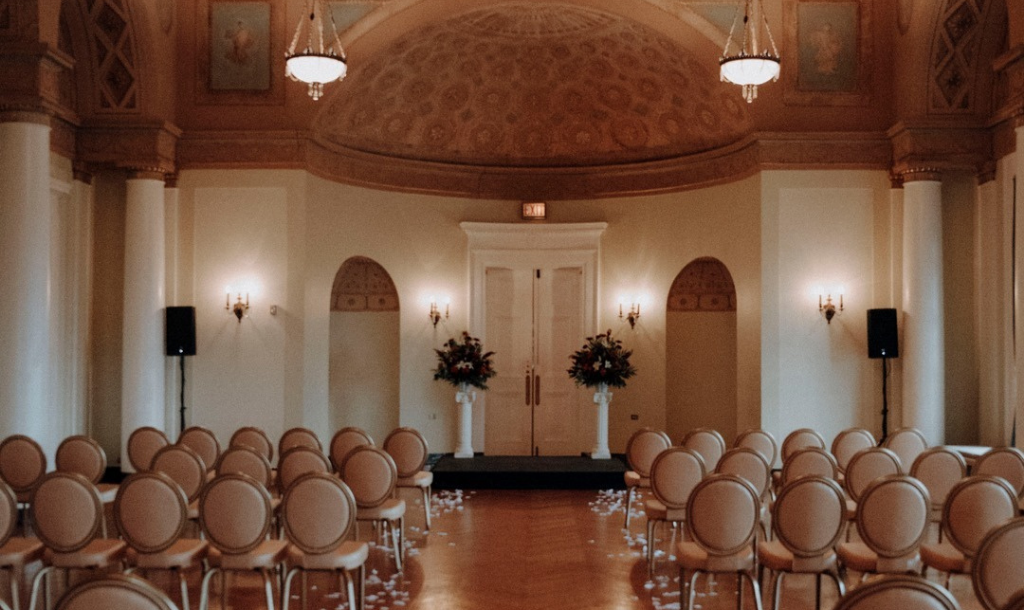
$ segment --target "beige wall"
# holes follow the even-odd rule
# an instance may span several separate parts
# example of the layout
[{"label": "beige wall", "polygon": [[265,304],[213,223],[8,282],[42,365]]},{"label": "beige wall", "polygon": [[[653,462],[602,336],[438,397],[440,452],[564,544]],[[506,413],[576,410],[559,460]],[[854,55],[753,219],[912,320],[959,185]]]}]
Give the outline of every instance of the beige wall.
[{"label": "beige wall", "polygon": [[737,416],[736,408],[737,350],[736,312],[684,312],[668,311],[667,316],[666,350],[667,354],[666,397],[666,431],[674,443],[679,443],[688,431],[700,427],[710,427],[720,432],[729,443],[737,434],[736,424]]},{"label": "beige wall", "polygon": [[[666,346],[670,323],[663,304],[675,275],[693,258],[712,255],[728,267],[736,285],[735,412],[720,423],[730,443],[734,432],[761,425],[780,437],[795,427],[814,426],[829,438],[846,426],[860,425],[879,432],[881,407],[880,364],[866,358],[865,309],[899,305],[899,199],[883,171],[773,171],[721,186],[679,193],[609,200],[549,202],[549,222],[608,222],[601,244],[597,329],[612,328],[633,351],[639,373],[624,390],[616,390],[610,417],[610,447],[618,453],[637,426],[687,427],[668,416],[666,396],[677,374]],[[454,450],[457,407],[450,388],[431,379],[435,347],[467,327],[469,310],[467,243],[459,221],[517,222],[519,202],[470,200],[370,190],[334,183],[294,170],[245,171],[183,171],[169,229],[175,254],[169,257],[177,303],[197,306],[200,355],[189,359],[187,398],[193,422],[211,426],[224,440],[240,424],[261,425],[274,437],[287,427],[307,424],[326,440],[340,423],[332,413],[330,286],[341,263],[355,254],[374,259],[393,277],[402,307],[397,319],[397,423],[422,430],[434,452]],[[96,288],[92,361],[94,435],[116,439],[119,355],[119,323],[123,194],[115,177],[96,180]],[[943,221],[956,226],[972,222],[975,190],[962,178],[946,187],[951,202]],[[960,257],[972,260],[974,238],[957,234],[946,241],[946,271],[970,287],[973,276]],[[224,285],[254,279],[251,316],[239,324],[223,309]],[[966,404],[977,391],[977,357],[957,361],[950,398]],[[845,311],[828,326],[820,315],[813,286],[843,284]],[[634,330],[617,317],[618,295],[643,293],[648,304]],[[451,318],[434,328],[426,316],[429,295],[451,295]],[[958,288],[946,292],[952,320],[960,321],[975,299]],[[968,322],[946,338],[950,350],[973,349],[974,324]],[[957,413],[951,423],[959,441],[976,434],[977,416]],[[890,388],[890,406],[898,412],[898,392]],[[892,382],[900,382],[897,361]]]},{"label": "beige wall", "polygon": [[381,443],[389,432],[399,425],[400,333],[398,312],[335,312],[330,313],[330,365],[329,388],[330,401],[329,414],[330,430],[337,430],[348,425],[365,429],[377,443]]}]

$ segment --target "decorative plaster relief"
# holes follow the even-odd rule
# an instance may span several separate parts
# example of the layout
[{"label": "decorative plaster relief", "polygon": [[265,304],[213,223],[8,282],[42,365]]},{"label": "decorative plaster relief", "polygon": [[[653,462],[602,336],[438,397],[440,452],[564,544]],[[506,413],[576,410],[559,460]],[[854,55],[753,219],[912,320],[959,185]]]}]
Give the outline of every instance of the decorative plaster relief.
[{"label": "decorative plaster relief", "polygon": [[734,283],[728,270],[722,262],[712,257],[701,257],[689,263],[676,277],[670,289],[667,308],[669,312],[696,311],[735,312],[737,303]]},{"label": "decorative plaster relief", "polygon": [[98,108],[102,111],[116,111],[137,110],[139,106],[137,72],[135,63],[137,54],[131,20],[123,0],[87,0],[87,10],[89,17],[89,31],[93,49],[94,73],[98,75],[96,90]]},{"label": "decorative plaster relief", "polygon": [[716,149],[739,140],[751,129],[746,108],[734,87],[722,84],[704,62],[666,37],[638,23],[590,8],[574,5],[514,3],[475,10],[420,29],[395,40],[378,55],[352,67],[345,86],[329,97],[312,128],[318,142],[331,149],[348,149],[410,159],[491,166],[583,166],[663,159]]},{"label": "decorative plaster relief", "polygon": [[332,289],[331,304],[331,311],[343,311],[347,312],[362,311],[382,312],[399,310],[398,294],[392,279],[382,266],[369,258],[357,256],[345,261],[336,275]]},{"label": "decorative plaster relief", "polygon": [[946,0],[944,8],[941,12],[933,41],[929,102],[930,110],[948,112],[970,112],[974,105],[974,76],[980,56],[980,48],[986,11],[991,3],[987,0]]}]

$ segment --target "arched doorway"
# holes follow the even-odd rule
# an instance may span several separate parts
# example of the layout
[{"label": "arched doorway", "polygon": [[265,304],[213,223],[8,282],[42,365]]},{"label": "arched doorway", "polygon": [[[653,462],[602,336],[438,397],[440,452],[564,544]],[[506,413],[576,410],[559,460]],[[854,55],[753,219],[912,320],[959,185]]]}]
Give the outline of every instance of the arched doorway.
[{"label": "arched doorway", "polygon": [[730,273],[722,262],[712,257],[702,257],[692,261],[682,269],[673,282],[667,302],[666,379],[666,427],[670,436],[677,442],[691,429],[701,427],[716,428],[729,442],[737,434],[737,323],[735,287]]},{"label": "arched doorway", "polygon": [[332,432],[345,426],[357,426],[364,429],[379,443],[399,422],[399,300],[393,281],[384,268],[371,259],[357,256],[344,261],[335,278],[331,294],[329,378],[330,423]]}]

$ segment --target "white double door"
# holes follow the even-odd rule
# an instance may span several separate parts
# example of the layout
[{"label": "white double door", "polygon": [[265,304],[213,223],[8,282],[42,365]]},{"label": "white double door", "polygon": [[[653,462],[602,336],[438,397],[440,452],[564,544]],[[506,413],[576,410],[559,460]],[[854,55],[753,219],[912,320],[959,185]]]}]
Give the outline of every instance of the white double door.
[{"label": "white double door", "polygon": [[583,394],[568,376],[569,356],[580,347],[585,336],[586,279],[584,265],[548,263],[528,259],[488,264],[484,270],[483,303],[487,349],[494,350],[496,376],[490,381],[487,396],[485,430],[485,452],[489,455],[577,455],[586,450],[590,420],[584,414]]}]

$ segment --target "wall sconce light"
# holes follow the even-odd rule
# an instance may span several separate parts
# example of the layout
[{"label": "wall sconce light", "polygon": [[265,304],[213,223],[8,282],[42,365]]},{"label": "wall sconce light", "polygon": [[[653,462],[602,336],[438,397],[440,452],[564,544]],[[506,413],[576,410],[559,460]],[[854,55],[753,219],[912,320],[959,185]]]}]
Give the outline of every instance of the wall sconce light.
[{"label": "wall sconce light", "polygon": [[247,291],[245,294],[245,299],[243,303],[241,291],[238,293],[236,302],[232,305],[230,297],[231,291],[229,287],[226,296],[226,304],[225,309],[234,314],[240,323],[243,317],[246,316],[249,309],[249,295]]},{"label": "wall sconce light", "polygon": [[[437,300],[433,295],[430,299],[430,304],[429,317],[435,329],[442,316],[438,306]],[[445,320],[449,319],[450,309],[450,298],[445,298],[445,307],[443,316]]]},{"label": "wall sconce light", "polygon": [[830,293],[824,295],[819,291],[819,311],[825,318],[829,325],[832,318],[843,311],[843,292],[841,287],[836,291],[838,294],[838,309],[836,306]]},{"label": "wall sconce light", "polygon": [[624,314],[624,306],[625,298],[620,297],[619,302],[619,319],[625,318],[630,325],[631,329],[634,328],[636,323],[640,316],[640,308],[641,304],[639,298],[631,299],[629,304],[628,313]]}]

